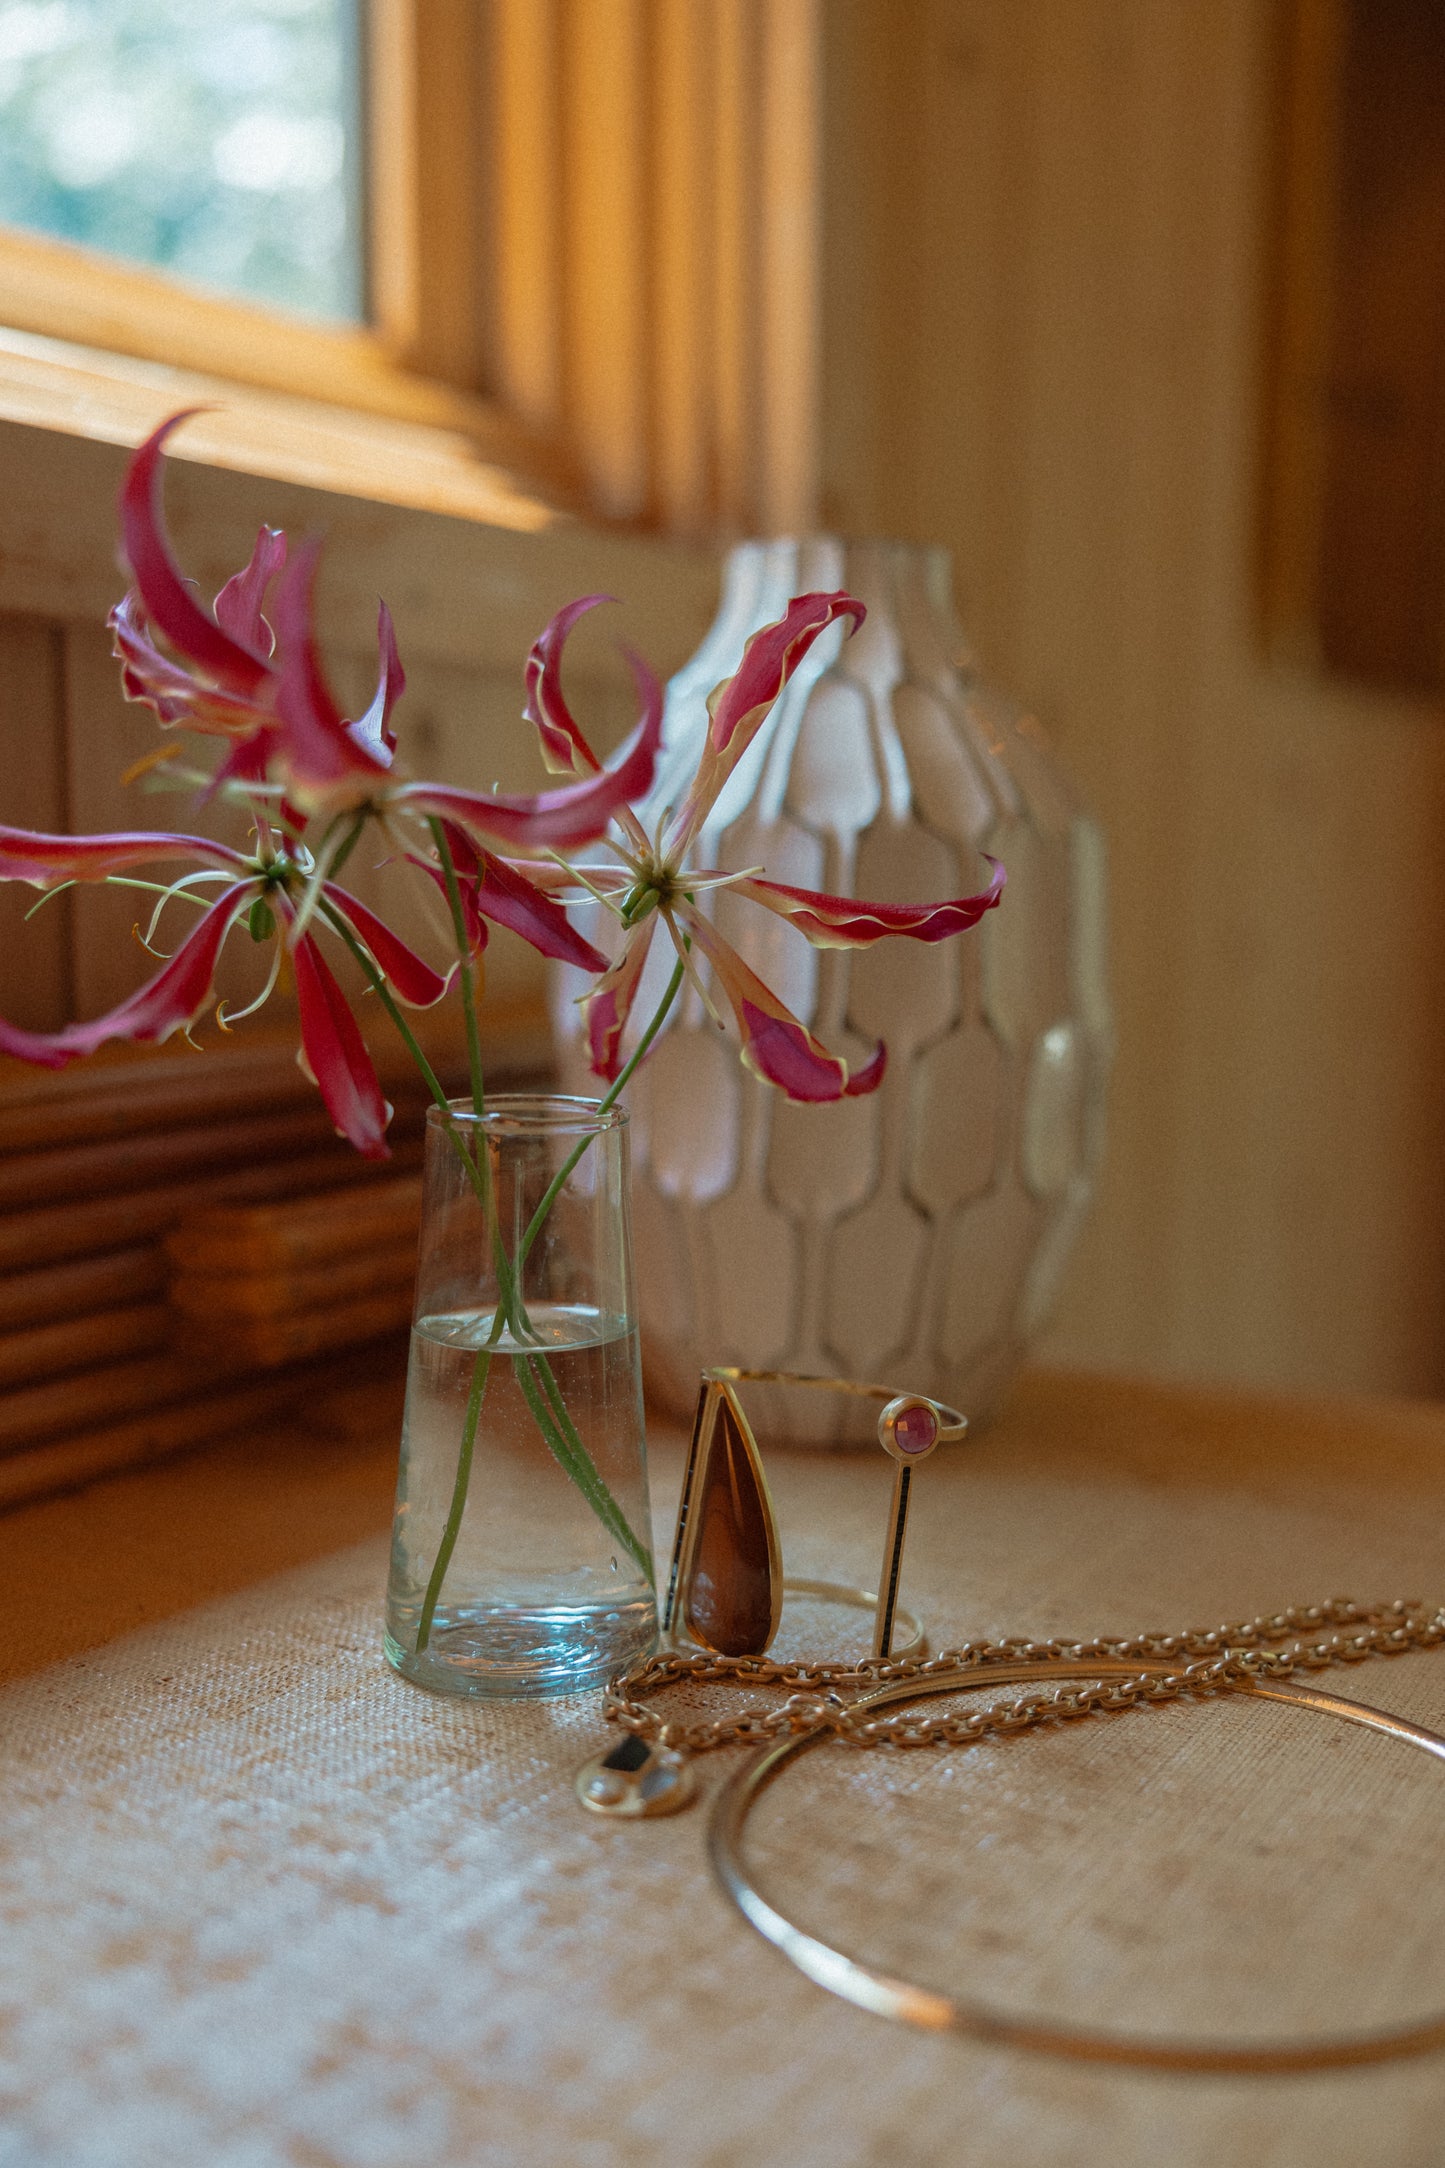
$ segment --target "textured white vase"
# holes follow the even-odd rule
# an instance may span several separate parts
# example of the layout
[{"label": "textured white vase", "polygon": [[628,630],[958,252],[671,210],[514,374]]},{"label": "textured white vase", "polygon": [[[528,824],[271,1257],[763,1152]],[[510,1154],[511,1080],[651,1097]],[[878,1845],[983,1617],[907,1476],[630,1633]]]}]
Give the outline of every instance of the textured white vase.
[{"label": "textured white vase", "polygon": [[[1105,974],[1103,844],[1035,725],[978,681],[954,616],[948,554],[904,545],[814,539],[740,545],[729,558],[720,612],[699,650],[669,685],[664,747],[645,825],[680,801],[699,752],[707,693],[736,667],[746,638],[802,591],[846,588],[867,603],[868,621],[848,642],[831,629],[808,656],[720,798],[695,856],[698,864],[759,866],[786,883],[899,902],[967,894],[983,885],[982,850],[1004,860],[1009,878],[1002,904],[973,931],[935,946],[897,939],[857,952],[818,952],[772,914],[723,896],[717,922],[753,967],[831,1048],[856,1057],[884,1037],[889,1071],[875,1095],[821,1107],[793,1106],[749,1076],[692,994],[686,994],[633,1085],[634,1207],[644,1362],[651,1394],[680,1413],[692,1410],[700,1366],[716,1363],[850,1375],[935,1395],[982,1419],[1049,1316],[1090,1197],[1100,1153],[1112,1034]],[[865,1409],[840,1397],[770,1389],[759,1432],[835,1443],[873,1435]],[[569,1089],[589,1086],[574,1000],[583,982],[562,970],[554,982],[560,1060]],[[669,943],[657,941],[634,1017],[649,1016],[673,962]]]}]

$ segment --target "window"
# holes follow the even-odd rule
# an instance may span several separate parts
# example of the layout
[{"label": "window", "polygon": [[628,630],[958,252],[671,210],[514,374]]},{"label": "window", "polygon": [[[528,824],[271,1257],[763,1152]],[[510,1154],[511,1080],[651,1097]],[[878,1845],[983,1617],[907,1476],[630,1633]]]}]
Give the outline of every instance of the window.
[{"label": "window", "polygon": [[[37,87],[65,62],[95,84],[131,21],[140,47],[180,46],[187,25],[214,78],[191,156],[210,200],[229,195],[261,241],[201,243],[207,209],[192,234],[115,237],[135,212],[117,181],[153,138],[184,134],[182,97],[162,98],[141,118],[105,115],[45,203],[29,121],[8,150],[10,208],[0,201],[0,417],[85,433],[102,404],[113,441],[140,435],[116,407],[219,403],[210,458],[279,475],[489,518],[496,493],[479,478],[501,467],[561,504],[686,533],[807,526],[816,494],[822,48],[831,17],[823,0],[770,0],[766,7],[683,0],[0,0],[0,92],[7,67]],[[278,50],[255,32],[318,39],[329,19],[330,56],[273,127],[257,83]],[[315,259],[277,263],[277,236],[299,248],[307,190],[319,225],[350,234],[350,268],[334,270],[329,317],[261,304],[319,301]],[[242,179],[270,143],[271,179],[247,206]],[[305,399],[306,413],[249,400],[237,387]],[[349,437],[345,476],[327,462],[339,436]],[[97,169],[112,162],[110,204]],[[76,47],[75,23],[99,26]]]},{"label": "window", "polygon": [[326,319],[358,321],[364,311],[356,0],[0,0],[0,221],[105,251],[244,298]]}]

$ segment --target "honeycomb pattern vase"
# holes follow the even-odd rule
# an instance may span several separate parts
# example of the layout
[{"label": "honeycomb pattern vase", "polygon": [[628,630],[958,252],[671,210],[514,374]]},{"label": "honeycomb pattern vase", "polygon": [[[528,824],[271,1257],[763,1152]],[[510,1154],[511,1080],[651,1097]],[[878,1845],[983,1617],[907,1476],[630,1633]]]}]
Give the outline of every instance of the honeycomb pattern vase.
[{"label": "honeycomb pattern vase", "polygon": [[[971,934],[933,946],[898,940],[857,952],[817,952],[772,915],[722,896],[717,921],[752,966],[829,1045],[854,1057],[886,1038],[890,1068],[875,1095],[821,1107],[793,1106],[752,1078],[688,992],[633,1083],[634,1204],[644,1361],[651,1394],[680,1414],[692,1410],[700,1366],[717,1362],[858,1376],[929,1394],[983,1420],[1049,1315],[1089,1201],[1101,1150],[1111,1031],[1105,967],[1103,843],[1034,724],[978,681],[954,618],[947,553],[891,543],[857,545],[819,538],[744,544],[731,552],[719,614],[699,650],[669,686],[664,747],[645,825],[680,800],[696,759],[708,692],[736,667],[748,633],[781,615],[791,594],[845,586],[867,603],[868,621],[847,643],[832,629],[813,648],[720,798],[698,851],[698,863],[765,869],[790,884],[905,902],[964,893],[982,885],[981,850],[1003,859],[1010,875],[1003,903]],[[869,1415],[840,1397],[766,1389],[758,1433],[833,1445],[872,1437]],[[589,1087],[574,998],[583,982],[563,970],[553,980],[560,1058],[570,1089]],[[649,1016],[673,963],[669,943],[656,942],[634,1016]]]}]

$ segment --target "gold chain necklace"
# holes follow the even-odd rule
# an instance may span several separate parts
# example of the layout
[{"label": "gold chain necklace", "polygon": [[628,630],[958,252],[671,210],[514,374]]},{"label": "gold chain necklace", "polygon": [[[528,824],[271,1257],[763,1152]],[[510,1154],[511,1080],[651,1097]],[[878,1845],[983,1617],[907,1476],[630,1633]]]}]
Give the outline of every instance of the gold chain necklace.
[{"label": "gold chain necklace", "polygon": [[[1405,1599],[1369,1606],[1341,1598],[1211,1628],[1086,1641],[1006,1639],[965,1643],[931,1658],[813,1663],[671,1651],[652,1655],[612,1682],[603,1708],[609,1722],[673,1756],[690,1757],[735,1744],[761,1745],[793,1734],[822,1732],[859,1747],[966,1744],[1044,1724],[1229,1690],[1445,1644],[1445,1608]],[[986,1684],[991,1668],[1066,1662],[1076,1676],[1079,1665],[1092,1660],[1137,1668],[1108,1682],[1033,1694],[960,1714],[872,1716],[863,1704],[868,1690],[912,1680],[933,1682],[954,1676],[960,1689]],[[673,1684],[721,1683],[793,1690],[780,1708],[754,1704],[725,1717],[702,1721],[667,1720],[647,1699]]]}]

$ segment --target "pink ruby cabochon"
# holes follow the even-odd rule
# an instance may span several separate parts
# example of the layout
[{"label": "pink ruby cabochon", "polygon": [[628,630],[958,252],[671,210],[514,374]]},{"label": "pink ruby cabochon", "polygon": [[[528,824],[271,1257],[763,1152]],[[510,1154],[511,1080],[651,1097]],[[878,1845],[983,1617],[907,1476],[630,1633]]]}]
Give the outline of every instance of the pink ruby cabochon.
[{"label": "pink ruby cabochon", "polygon": [[933,1409],[925,1405],[917,1404],[902,1411],[894,1422],[894,1437],[899,1450],[912,1455],[929,1451],[939,1436],[939,1421]]}]

